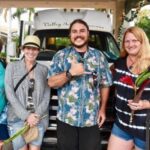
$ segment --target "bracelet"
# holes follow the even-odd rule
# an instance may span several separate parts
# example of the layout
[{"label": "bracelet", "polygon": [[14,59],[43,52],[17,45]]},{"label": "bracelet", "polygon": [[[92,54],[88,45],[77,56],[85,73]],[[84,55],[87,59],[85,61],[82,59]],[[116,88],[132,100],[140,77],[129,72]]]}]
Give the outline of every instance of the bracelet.
[{"label": "bracelet", "polygon": [[71,78],[72,80],[72,75],[69,71],[68,69],[66,72],[66,76],[70,82]]}]

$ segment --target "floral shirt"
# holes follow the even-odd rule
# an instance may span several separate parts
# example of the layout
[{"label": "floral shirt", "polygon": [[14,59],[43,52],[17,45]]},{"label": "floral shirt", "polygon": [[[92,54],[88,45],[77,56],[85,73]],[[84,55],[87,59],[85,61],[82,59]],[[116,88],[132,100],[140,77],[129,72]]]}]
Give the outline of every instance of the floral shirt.
[{"label": "floral shirt", "polygon": [[57,89],[58,91],[59,108],[58,109],[57,118],[62,121],[73,126],[82,127],[92,126],[96,124],[99,107],[100,97],[100,88],[105,86],[106,87],[111,85],[112,83],[111,73],[109,69],[108,64],[105,58],[102,53],[98,50],[89,47],[87,51],[84,55],[83,57],[72,47],[68,47],[56,53],[56,55],[54,56],[50,66],[49,72],[49,76],[52,76],[68,70],[69,70],[71,65],[71,61],[73,57],[77,57],[76,58],[78,62],[82,62],[84,64],[85,74],[81,76],[75,77],[69,82],[64,85],[64,86]]}]

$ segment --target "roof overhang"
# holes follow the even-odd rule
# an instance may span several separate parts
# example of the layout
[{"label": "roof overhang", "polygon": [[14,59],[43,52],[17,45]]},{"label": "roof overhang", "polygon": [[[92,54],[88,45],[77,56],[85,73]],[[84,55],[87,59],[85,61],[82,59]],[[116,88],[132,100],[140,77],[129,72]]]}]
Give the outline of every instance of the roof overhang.
[{"label": "roof overhang", "polygon": [[93,1],[89,0],[59,0],[55,1],[51,0],[1,0],[0,3],[0,7],[6,8],[13,7],[31,8],[34,7],[53,7],[57,8],[55,7],[72,8],[86,8],[90,7],[95,8],[107,8],[114,9],[115,7],[116,1],[118,0],[91,0]]}]

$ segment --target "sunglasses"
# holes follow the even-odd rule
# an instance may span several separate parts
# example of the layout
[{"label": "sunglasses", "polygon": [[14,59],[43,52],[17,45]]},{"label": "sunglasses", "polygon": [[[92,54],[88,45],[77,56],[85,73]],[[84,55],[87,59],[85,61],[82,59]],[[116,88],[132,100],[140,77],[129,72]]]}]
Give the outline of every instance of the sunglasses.
[{"label": "sunglasses", "polygon": [[29,82],[28,96],[27,101],[27,105],[26,109],[31,112],[33,113],[35,111],[34,106],[32,94],[34,90],[35,80],[34,79],[30,79]]},{"label": "sunglasses", "polygon": [[92,76],[93,80],[93,84],[92,87],[95,88],[97,87],[98,83],[98,76],[96,72],[91,72],[85,71],[87,72],[83,72],[86,74]]}]

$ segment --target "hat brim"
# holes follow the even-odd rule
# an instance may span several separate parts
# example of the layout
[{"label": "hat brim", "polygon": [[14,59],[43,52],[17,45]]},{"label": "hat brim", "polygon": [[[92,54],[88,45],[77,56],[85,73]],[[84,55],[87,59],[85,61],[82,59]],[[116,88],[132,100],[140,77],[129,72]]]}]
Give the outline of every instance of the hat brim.
[{"label": "hat brim", "polygon": [[38,44],[30,42],[31,43],[26,43],[22,46],[24,47],[27,46],[38,48],[40,48]]},{"label": "hat brim", "polygon": [[38,48],[39,50],[39,47],[31,44],[26,44],[28,45],[23,45],[23,47],[29,46],[30,47]]}]

